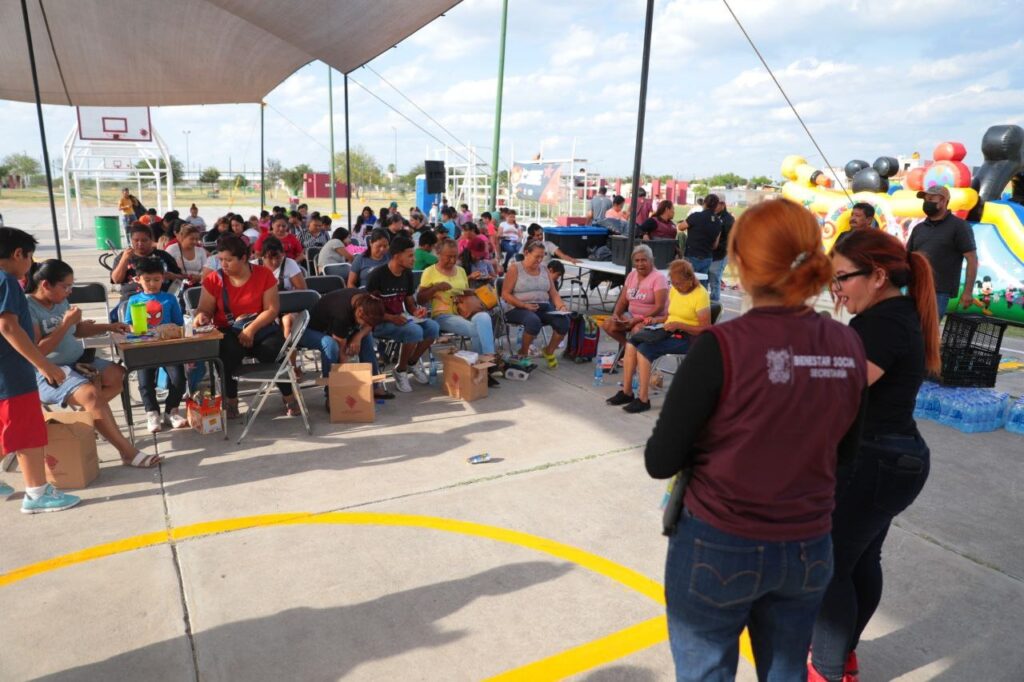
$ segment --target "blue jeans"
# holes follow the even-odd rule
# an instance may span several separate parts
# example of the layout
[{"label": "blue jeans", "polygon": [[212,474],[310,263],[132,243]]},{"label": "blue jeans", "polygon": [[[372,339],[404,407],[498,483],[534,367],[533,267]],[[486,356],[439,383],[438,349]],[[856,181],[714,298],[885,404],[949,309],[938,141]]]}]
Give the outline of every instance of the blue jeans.
[{"label": "blue jeans", "polygon": [[727,259],[713,260],[708,271],[708,288],[711,302],[719,302],[722,278],[723,271],[726,265]]},{"label": "blue jeans", "polygon": [[[338,344],[331,334],[327,334],[307,328],[300,340],[300,346],[304,348],[321,351],[321,373],[323,377],[327,377],[333,364],[340,362],[340,349]],[[372,371],[374,375],[379,374],[379,370],[373,334],[367,334],[361,341],[358,354],[360,362],[372,364]]]},{"label": "blue jeans", "polygon": [[855,465],[840,471],[832,534],[834,548],[835,572],[824,598],[813,632],[813,665],[828,680],[842,680],[847,655],[856,649],[860,636],[876,610],[882,595],[881,549],[893,519],[913,502],[924,487],[930,468],[930,454],[927,445],[919,435],[864,435]]},{"label": "blue jeans", "polygon": [[570,321],[568,315],[552,314],[554,306],[549,303],[540,303],[536,312],[520,308],[512,308],[505,313],[505,318],[509,323],[523,325],[526,334],[537,336],[543,326],[551,326],[553,333],[563,336],[568,333]]},{"label": "blue jeans", "polygon": [[469,320],[457,315],[447,314],[439,315],[435,320],[442,331],[470,338],[472,350],[480,354],[491,355],[495,353],[495,345],[491,316],[486,312],[478,312]]},{"label": "blue jeans", "polygon": [[691,263],[695,272],[697,273],[708,274],[713,260],[709,257],[703,258],[685,257],[686,260]]},{"label": "blue jeans", "polygon": [[678,337],[671,335],[660,341],[653,343],[645,342],[632,344],[637,347],[637,352],[645,357],[652,363],[662,356],[671,354],[678,355],[685,355],[688,351],[691,337],[689,335]]},{"label": "blue jeans", "polygon": [[501,252],[505,254],[503,265],[503,267],[507,269],[509,261],[518,253],[519,247],[519,242],[508,239],[501,239],[500,242]]},{"label": "blue jeans", "polygon": [[678,681],[722,681],[735,679],[739,652],[739,638],[744,626],[749,629],[759,681],[785,682],[807,679],[806,660],[816,613],[833,571],[831,538],[828,534],[803,541],[784,542],[751,540],[720,531],[685,511],[676,533],[669,540],[665,583],[670,644]]},{"label": "blue jeans", "polygon": [[[165,403],[165,409],[169,411],[179,407],[187,387],[187,381],[183,365],[170,365],[163,367],[167,375],[168,381],[168,392]],[[147,412],[160,412],[160,407],[156,398],[157,368],[138,370],[137,376],[140,393],[144,407]]]},{"label": "blue jeans", "polygon": [[938,322],[942,320],[946,313],[949,302],[952,297],[948,294],[936,293],[936,297],[938,312]]},{"label": "blue jeans", "polygon": [[412,343],[419,343],[428,339],[436,339],[439,335],[439,326],[434,320],[427,318],[419,322],[408,322],[402,325],[397,325],[390,322],[383,322],[377,325],[372,332],[379,338],[385,338],[394,340],[403,344]]}]

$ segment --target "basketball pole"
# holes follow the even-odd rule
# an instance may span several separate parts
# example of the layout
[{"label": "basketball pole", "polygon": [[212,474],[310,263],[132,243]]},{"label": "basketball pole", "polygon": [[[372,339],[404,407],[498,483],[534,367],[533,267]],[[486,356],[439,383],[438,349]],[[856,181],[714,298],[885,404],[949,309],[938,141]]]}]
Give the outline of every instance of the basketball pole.
[{"label": "basketball pole", "polygon": [[645,27],[638,111],[636,138],[629,219],[627,229],[627,243],[630,256],[626,261],[625,272],[628,276],[632,266],[632,252],[639,198],[640,181],[648,79],[654,4],[654,0],[647,0]]},{"label": "basketball pole", "polygon": [[[62,258],[54,195],[52,173],[46,139],[45,128],[41,104],[41,98],[29,18],[26,0],[21,0],[21,4],[29,57],[34,88],[39,130],[41,139],[43,156],[47,182],[49,201],[57,259]],[[65,186],[63,191],[67,192],[69,188]]]}]

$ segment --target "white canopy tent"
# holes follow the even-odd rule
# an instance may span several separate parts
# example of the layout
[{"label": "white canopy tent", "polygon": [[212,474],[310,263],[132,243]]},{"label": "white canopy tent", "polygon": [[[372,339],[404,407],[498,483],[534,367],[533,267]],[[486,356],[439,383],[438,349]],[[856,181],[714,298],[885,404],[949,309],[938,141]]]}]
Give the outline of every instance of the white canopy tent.
[{"label": "white canopy tent", "polygon": [[457,4],[459,0],[0,0],[0,26],[4,26],[4,40],[0,41],[0,99],[36,102],[49,190],[54,237],[59,258],[60,243],[41,105],[154,106],[257,102],[301,66],[318,59],[346,75],[381,54]]}]

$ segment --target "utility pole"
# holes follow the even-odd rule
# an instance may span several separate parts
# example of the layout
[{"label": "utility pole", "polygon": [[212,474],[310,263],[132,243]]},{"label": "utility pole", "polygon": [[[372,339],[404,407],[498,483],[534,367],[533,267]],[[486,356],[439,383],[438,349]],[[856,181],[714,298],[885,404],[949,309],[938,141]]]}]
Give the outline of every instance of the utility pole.
[{"label": "utility pole", "polygon": [[504,67],[508,6],[508,0],[503,0],[500,36],[499,59],[497,85],[494,132],[492,146],[491,182],[490,187],[490,199],[489,206],[492,211],[497,211],[497,199],[498,169],[501,127]]},{"label": "utility pole", "polygon": [[[632,184],[632,192],[627,230],[627,237],[628,253],[632,252],[638,206],[645,120],[646,102],[654,6],[654,0],[647,0],[640,87],[637,125]],[[632,258],[628,258],[625,267],[626,274],[630,272],[632,265]]]}]

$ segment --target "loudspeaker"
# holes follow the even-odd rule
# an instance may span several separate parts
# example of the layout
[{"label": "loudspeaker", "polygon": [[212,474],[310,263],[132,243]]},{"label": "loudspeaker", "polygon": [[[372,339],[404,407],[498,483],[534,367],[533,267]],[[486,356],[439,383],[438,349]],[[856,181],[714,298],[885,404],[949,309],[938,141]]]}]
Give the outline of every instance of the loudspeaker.
[{"label": "loudspeaker", "polygon": [[436,161],[426,160],[424,164],[426,180],[426,191],[430,194],[438,194],[445,192],[445,166],[443,161]]}]

